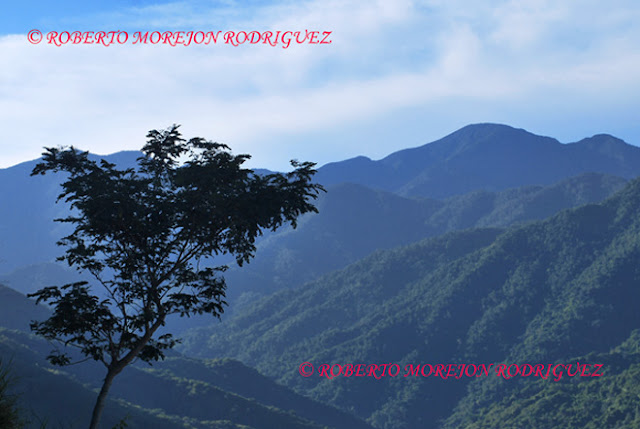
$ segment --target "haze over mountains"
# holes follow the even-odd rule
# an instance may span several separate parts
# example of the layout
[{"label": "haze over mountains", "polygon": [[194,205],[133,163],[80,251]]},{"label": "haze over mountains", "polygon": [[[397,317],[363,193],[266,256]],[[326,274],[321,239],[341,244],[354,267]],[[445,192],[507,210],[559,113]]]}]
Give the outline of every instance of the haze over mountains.
[{"label": "haze over mountains", "polygon": [[[640,374],[640,320],[637,316],[640,244],[640,183],[640,149],[605,134],[568,144],[499,124],[469,125],[435,142],[391,154],[378,162],[362,157],[321,166],[316,179],[329,190],[316,202],[321,213],[302,217],[298,229],[266,234],[260,241],[256,258],[247,266],[226,272],[231,305],[221,324],[205,319],[171,321],[170,328],[184,334],[183,354],[203,358],[231,357],[238,360],[204,361],[176,356],[161,366],[133,369],[113,386],[120,399],[111,405],[111,422],[131,411],[133,427],[305,427],[368,427],[391,429],[442,427],[627,427],[640,421],[632,402],[640,390],[627,382]],[[26,294],[52,284],[77,281],[77,273],[52,262],[63,251],[54,244],[66,231],[51,219],[65,215],[66,205],[54,204],[62,178],[53,175],[29,177],[36,160],[0,171],[0,282]],[[304,360],[316,363],[399,363],[523,362],[603,361],[609,363],[608,377],[549,384],[547,380],[520,379],[509,383],[495,378],[468,380],[342,378],[331,380],[301,377],[297,368]],[[97,373],[81,369],[53,374],[43,360],[48,345],[25,334],[29,318],[45,316],[46,309],[31,306],[24,296],[0,286],[0,357],[18,356],[17,372],[36,380],[41,376],[53,393],[59,386],[79,397],[95,384]],[[31,384],[24,396],[55,417],[59,404]],[[139,152],[123,152],[106,157],[124,168],[134,165]],[[561,410],[578,409],[595,400],[599,410],[568,420]],[[245,364],[285,385],[280,387]],[[239,379],[224,379],[225,371],[238,374]],[[535,426],[525,415],[535,415]],[[605,394],[624,388],[626,393]],[[210,403],[222,404],[212,411]]]},{"label": "haze over mountains", "polygon": [[[611,136],[600,135],[570,144],[562,144],[553,139],[536,135],[504,125],[490,124],[478,124],[465,127],[435,142],[416,148],[396,152],[379,161],[372,161],[362,157],[320,166],[316,179],[326,186],[345,183],[359,184],[367,188],[387,191],[405,197],[443,198],[479,190],[497,191],[529,185],[549,185],[567,178],[590,172],[602,173],[628,179],[640,175],[640,148],[629,145]],[[37,161],[30,161],[0,171],[0,196],[4,203],[0,209],[0,276],[19,268],[37,263],[53,261],[61,252],[54,243],[65,233],[65,225],[52,223],[52,219],[62,216],[67,210],[64,204],[54,204],[62,178],[55,175],[32,177],[28,176]],[[130,151],[110,155],[104,158],[125,168],[133,165],[140,152]],[[362,189],[363,195],[371,191]]]},{"label": "haze over mountains", "polygon": [[[360,158],[329,164],[319,168],[317,180],[327,186],[329,192],[318,202],[321,212],[302,219],[299,230],[266,235],[255,260],[247,268],[228,272],[230,298],[246,301],[284,287],[294,287],[361,258],[376,250],[394,247],[453,230],[478,226],[506,226],[514,223],[544,218],[559,210],[590,202],[600,201],[621,187],[625,180],[640,175],[640,149],[610,136],[599,135],[569,145],[504,125],[478,124],[465,127],[435,142],[394,153],[379,161],[372,161]],[[0,171],[0,196],[6,203],[0,209],[0,280],[26,294],[48,285],[50,281],[69,282],[78,277],[76,273],[51,264],[62,252],[54,243],[69,230],[67,225],[51,222],[54,218],[63,216],[67,207],[62,203],[54,204],[61,178],[54,175],[29,177],[36,160]],[[125,168],[133,166],[140,152],[130,151],[111,155],[105,158]]]}]

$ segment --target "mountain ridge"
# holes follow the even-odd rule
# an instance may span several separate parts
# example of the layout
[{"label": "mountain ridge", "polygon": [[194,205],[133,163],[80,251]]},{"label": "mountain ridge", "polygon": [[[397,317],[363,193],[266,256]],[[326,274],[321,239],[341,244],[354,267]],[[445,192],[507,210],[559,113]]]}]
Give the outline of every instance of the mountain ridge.
[{"label": "mountain ridge", "polygon": [[318,182],[328,185],[349,181],[411,197],[443,198],[480,189],[495,191],[527,185],[547,185],[566,177],[588,172],[597,172],[616,175],[629,179],[640,175],[640,149],[612,136],[600,134],[572,143],[564,144],[553,138],[536,135],[525,130],[500,124],[484,123],[468,125],[440,139],[418,147],[401,150],[375,161],[364,158],[355,158],[321,167],[317,176]]}]

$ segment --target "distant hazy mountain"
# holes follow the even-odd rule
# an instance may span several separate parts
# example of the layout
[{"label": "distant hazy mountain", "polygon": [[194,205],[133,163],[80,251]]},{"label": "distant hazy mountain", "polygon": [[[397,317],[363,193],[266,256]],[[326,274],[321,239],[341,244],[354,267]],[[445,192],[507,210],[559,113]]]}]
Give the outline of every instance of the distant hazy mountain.
[{"label": "distant hazy mountain", "polygon": [[553,138],[537,136],[524,130],[497,124],[478,124],[467,126],[437,141],[415,148],[396,152],[378,161],[372,161],[364,156],[325,165],[319,170],[318,181],[327,185],[349,182],[397,193],[404,196],[442,198],[478,190],[496,191],[528,185],[548,185],[565,178],[588,172],[599,172],[623,177],[629,179],[640,175],[640,149],[610,135],[598,135],[570,144],[562,144]]},{"label": "distant hazy mountain", "polygon": [[36,177],[32,178],[28,176],[37,162],[31,161],[9,168],[0,170],[0,273],[6,273],[21,266],[28,265],[32,263],[52,260],[59,255],[59,251],[56,247],[56,242],[62,235],[60,224],[54,224],[53,219],[64,216],[67,210],[66,206],[54,204],[57,196],[60,192],[60,184],[63,179],[59,176]]},{"label": "distant hazy mountain", "polygon": [[60,263],[46,262],[45,263],[33,264],[21,267],[9,273],[0,276],[0,283],[26,295],[37,291],[44,287],[57,285],[59,286],[83,280],[92,280],[91,276],[87,274],[80,275],[77,271],[66,266]]},{"label": "distant hazy mountain", "polygon": [[[549,219],[506,230],[480,229],[452,233],[395,250],[379,252],[302,288],[279,292],[245,309],[215,329],[200,329],[185,341],[185,352],[202,356],[235,357],[305,394],[350,411],[380,428],[502,427],[636,427],[640,421],[637,409],[640,367],[640,188],[640,178],[603,203],[564,211]],[[505,380],[496,376],[454,379],[403,377],[405,365],[464,363],[569,364],[604,363],[604,377],[591,378],[564,377],[561,383],[533,377]],[[403,370],[400,376],[377,380],[370,377],[307,378],[280,368],[294,368],[306,361],[316,364],[369,364],[398,363]]]},{"label": "distant hazy mountain", "polygon": [[[55,244],[62,236],[71,231],[68,225],[52,221],[56,218],[68,216],[68,205],[63,202],[56,204],[56,200],[61,191],[60,185],[64,179],[64,174],[51,174],[44,176],[29,176],[38,161],[30,161],[8,168],[0,169],[0,274],[6,274],[18,268],[41,262],[53,262],[63,251]],[[103,157],[100,157],[126,168],[133,165],[140,152],[126,151]]]},{"label": "distant hazy mountain", "polygon": [[12,289],[0,284],[0,327],[28,332],[30,331],[29,325],[32,320],[43,320],[49,316],[50,312],[44,305],[36,305],[34,300],[29,300],[22,294]]}]

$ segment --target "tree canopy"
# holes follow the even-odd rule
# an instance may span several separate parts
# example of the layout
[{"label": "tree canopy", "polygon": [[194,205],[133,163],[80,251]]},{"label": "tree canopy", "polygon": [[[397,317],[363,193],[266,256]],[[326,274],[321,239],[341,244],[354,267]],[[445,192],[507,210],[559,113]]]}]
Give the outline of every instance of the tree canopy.
[{"label": "tree canopy", "polygon": [[[107,367],[107,376],[94,411],[92,427],[96,427],[104,400],[114,377],[136,358],[149,362],[163,358],[165,351],[177,343],[171,334],[156,335],[170,314],[185,316],[208,313],[219,318],[224,311],[225,281],[221,274],[228,267],[205,262],[214,255],[232,254],[239,265],[249,261],[256,251],[255,240],[265,230],[275,230],[286,222],[295,227],[297,218],[304,213],[318,211],[311,202],[323,188],[312,182],[315,163],[292,161],[293,172],[261,175],[242,167],[250,155],[233,155],[228,146],[201,138],[183,139],[175,124],[167,130],[149,132],[136,168],[119,169],[116,165],[105,160],[96,161],[87,153],[73,148],[45,148],[42,161],[32,170],[32,175],[61,171],[68,174],[58,199],[71,203],[72,215],[56,221],[73,224],[74,231],[57,244],[67,247],[60,259],[79,270],[88,271],[106,291],[106,298],[100,298],[86,281],[41,289],[32,296],[53,306],[53,315],[46,321],[32,323],[32,330],[45,337],[79,349],[87,358],[102,362]],[[71,363],[67,352],[57,350],[48,357],[53,364],[63,365]]]}]

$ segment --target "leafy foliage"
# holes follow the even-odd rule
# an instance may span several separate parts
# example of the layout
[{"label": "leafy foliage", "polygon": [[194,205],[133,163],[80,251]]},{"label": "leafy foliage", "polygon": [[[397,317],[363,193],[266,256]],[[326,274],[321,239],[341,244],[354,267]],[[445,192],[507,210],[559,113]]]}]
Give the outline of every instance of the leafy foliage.
[{"label": "leafy foliage", "polygon": [[[62,260],[78,269],[90,272],[108,293],[108,299],[100,299],[84,281],[58,286],[47,287],[33,294],[38,300],[53,304],[54,313],[47,321],[33,323],[32,329],[46,338],[77,347],[89,358],[103,363],[108,371],[98,403],[104,399],[114,377],[136,358],[149,362],[163,358],[165,351],[177,344],[171,334],[155,335],[169,315],[211,314],[219,318],[223,311],[226,283],[219,275],[227,266],[213,267],[201,265],[211,255],[231,254],[240,266],[254,257],[256,237],[265,229],[274,231],[286,222],[295,228],[297,216],[318,210],[310,202],[324,188],[311,182],[314,164],[292,161],[293,171],[286,174],[257,175],[241,166],[250,156],[231,154],[228,146],[198,138],[183,140],[176,125],[164,131],[151,130],[136,168],[120,169],[103,159],[99,163],[72,147],[68,149],[47,148],[42,162],[34,168],[32,175],[63,171],[69,174],[58,199],[69,202],[75,213],[58,221],[72,224],[75,230],[58,243],[67,248]],[[71,363],[66,353],[57,352],[48,357],[53,364],[63,365]],[[187,162],[178,164],[184,156]]]}]

